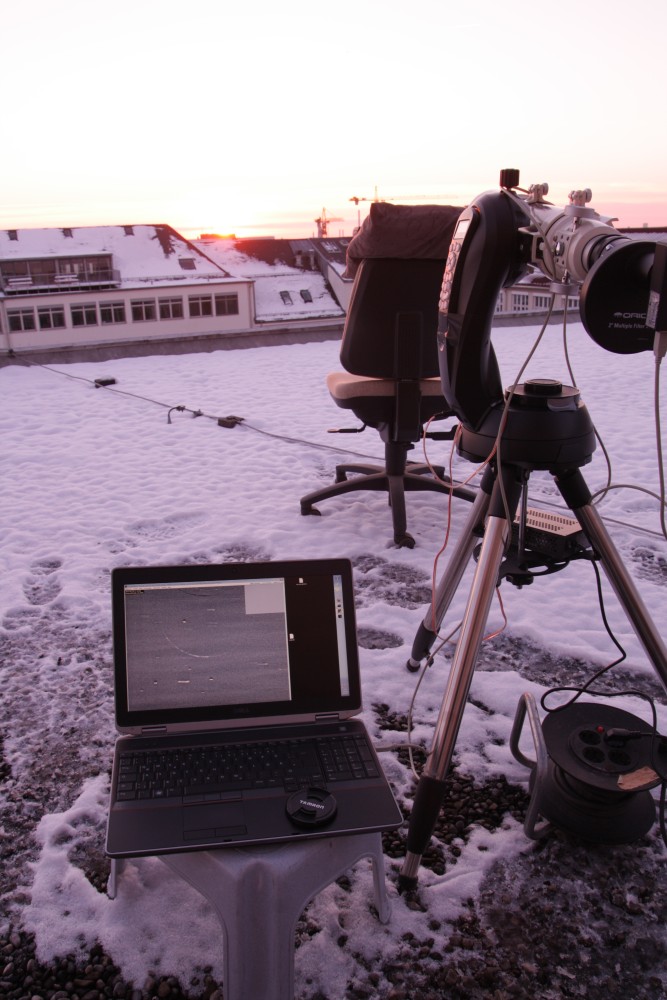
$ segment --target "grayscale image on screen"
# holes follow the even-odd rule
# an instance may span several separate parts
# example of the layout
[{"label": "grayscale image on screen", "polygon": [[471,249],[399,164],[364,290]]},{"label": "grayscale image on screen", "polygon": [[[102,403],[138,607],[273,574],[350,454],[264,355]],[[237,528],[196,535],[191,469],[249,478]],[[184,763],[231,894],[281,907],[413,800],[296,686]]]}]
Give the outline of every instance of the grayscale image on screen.
[{"label": "grayscale image on screen", "polygon": [[126,602],[128,706],[130,710],[185,708],[290,700],[290,687],[284,585],[281,579],[270,581],[246,581],[223,585],[206,583],[145,586],[126,589]]}]

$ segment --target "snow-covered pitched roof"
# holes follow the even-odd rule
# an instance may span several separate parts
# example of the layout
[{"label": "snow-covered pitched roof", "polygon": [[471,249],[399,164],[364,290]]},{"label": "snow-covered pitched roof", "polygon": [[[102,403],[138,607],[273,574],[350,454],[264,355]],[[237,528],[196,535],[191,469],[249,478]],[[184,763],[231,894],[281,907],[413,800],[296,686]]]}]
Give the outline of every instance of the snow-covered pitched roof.
[{"label": "snow-covered pitched roof", "polygon": [[187,279],[189,281],[223,279],[229,277],[223,269],[170,226],[161,225],[142,225],[0,230],[0,261],[88,256],[99,254],[112,254],[113,268],[120,273],[121,284],[131,284],[135,281]]},{"label": "snow-covered pitched roof", "polygon": [[[329,290],[324,277],[319,271],[308,267],[289,266],[286,260],[297,259],[286,245],[289,241],[275,240],[255,240],[249,241],[219,238],[205,238],[195,243],[230,276],[253,279],[255,289],[256,321],[269,322],[311,319],[343,319],[344,312]],[[310,258],[304,253],[302,259],[307,263]]]},{"label": "snow-covered pitched roof", "polygon": [[325,260],[328,266],[338,273],[341,277],[345,276],[347,265],[347,247],[351,241],[351,237],[321,237],[312,240],[312,244],[320,257]]}]

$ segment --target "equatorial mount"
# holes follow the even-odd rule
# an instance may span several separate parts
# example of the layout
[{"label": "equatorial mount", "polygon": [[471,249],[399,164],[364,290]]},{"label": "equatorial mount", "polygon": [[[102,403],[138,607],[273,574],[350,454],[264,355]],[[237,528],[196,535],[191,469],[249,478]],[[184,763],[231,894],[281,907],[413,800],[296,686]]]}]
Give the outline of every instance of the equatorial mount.
[{"label": "equatorial mount", "polygon": [[[438,336],[440,374],[446,400],[460,421],[459,454],[476,463],[487,463],[480,489],[415,639],[408,667],[414,670],[426,659],[471,558],[478,551],[477,563],[429,754],[418,783],[408,831],[407,852],[400,879],[401,889],[414,888],[421,857],[429,842],[444,796],[444,787],[492,601],[512,537],[515,516],[532,470],[548,470],[590,546],[590,557],[598,560],[667,691],[667,649],[595,508],[580,469],[590,462],[595,448],[595,429],[577,388],[549,379],[529,380],[504,392],[491,339],[491,325],[500,288],[515,281],[533,263],[552,278],[552,291],[567,291],[583,283],[581,316],[587,330],[604,348],[626,354],[648,349],[667,335],[646,325],[649,300],[657,288],[658,303],[651,303],[651,315],[667,327],[667,254],[642,241],[630,241],[588,207],[589,190],[573,191],[569,206],[560,211],[544,201],[545,184],[518,195],[518,171],[502,171],[500,191],[483,194],[461,213],[451,242],[440,298]],[[585,734],[638,725],[635,719],[610,722],[600,706],[580,720],[577,709],[567,719],[567,736],[561,739],[560,726],[566,714],[547,716],[542,733],[535,712],[530,725],[540,752],[535,774],[544,793],[534,799],[546,818],[581,833],[574,820],[579,812],[596,810],[630,840],[645,831],[651,807],[646,787],[620,797],[609,785],[620,777],[609,769],[609,746],[595,747]],[[604,766],[594,763],[599,753]]]},{"label": "equatorial mount", "polygon": [[587,409],[583,403],[578,389],[550,379],[531,379],[506,392],[504,401],[490,409],[475,428],[461,426],[458,449],[460,455],[476,463],[482,463],[498,446],[503,461],[532,471],[541,470],[556,471],[562,468],[581,467],[591,461],[596,445],[594,425]]}]

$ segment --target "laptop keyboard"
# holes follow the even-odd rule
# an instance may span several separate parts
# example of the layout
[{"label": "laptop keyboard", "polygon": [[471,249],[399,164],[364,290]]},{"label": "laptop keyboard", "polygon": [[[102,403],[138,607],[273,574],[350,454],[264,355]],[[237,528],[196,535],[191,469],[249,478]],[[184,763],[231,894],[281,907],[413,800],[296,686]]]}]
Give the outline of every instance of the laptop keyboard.
[{"label": "laptop keyboard", "polygon": [[309,785],[327,785],[337,782],[377,777],[379,772],[364,736],[347,736],[231,745],[124,752],[120,754],[117,793],[118,801],[182,798],[187,802],[213,801],[222,794],[252,789],[281,788],[286,792],[292,792]]}]

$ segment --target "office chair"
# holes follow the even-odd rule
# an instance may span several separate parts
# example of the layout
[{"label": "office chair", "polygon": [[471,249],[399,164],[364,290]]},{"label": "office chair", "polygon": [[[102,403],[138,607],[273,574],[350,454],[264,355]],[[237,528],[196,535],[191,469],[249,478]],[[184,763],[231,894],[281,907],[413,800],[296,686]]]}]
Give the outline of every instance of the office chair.
[{"label": "office chair", "polygon": [[[407,531],[405,491],[430,490],[447,493],[450,489],[443,468],[436,468],[437,479],[425,463],[408,463],[408,453],[422,437],[427,421],[452,416],[441,391],[436,340],[438,303],[446,256],[446,247],[442,258],[363,258],[358,266],[341,345],[340,359],[345,371],[329,373],[326,384],[336,405],[352,411],[364,425],[376,428],[385,446],[385,467],[363,464],[337,465],[335,483],[301,498],[301,514],[320,514],[314,504],[329,498],[360,490],[387,491],[392,513],[394,542],[400,547],[414,547],[415,540]],[[453,491],[458,496],[471,500],[476,493],[461,486]],[[441,433],[429,433],[429,437],[452,438],[455,428]]]}]

